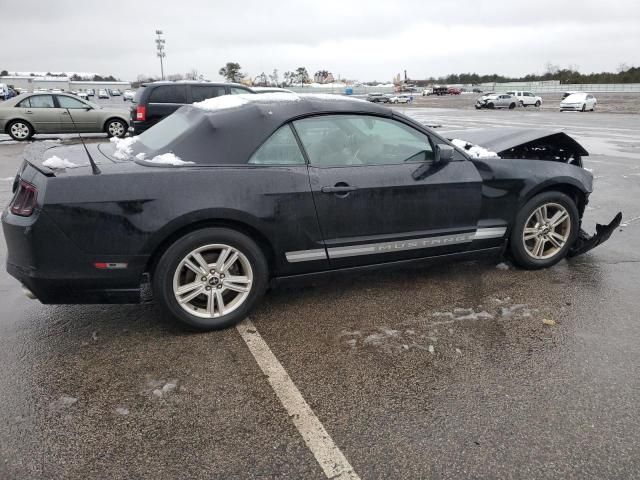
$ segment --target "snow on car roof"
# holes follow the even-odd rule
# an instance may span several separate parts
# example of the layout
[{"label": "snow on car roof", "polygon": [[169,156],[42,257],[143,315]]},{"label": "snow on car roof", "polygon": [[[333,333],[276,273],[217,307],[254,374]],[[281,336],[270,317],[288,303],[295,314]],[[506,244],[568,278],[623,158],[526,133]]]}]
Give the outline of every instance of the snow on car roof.
[{"label": "snow on car roof", "polygon": [[250,104],[266,104],[289,103],[299,102],[303,100],[314,100],[340,102],[348,102],[369,104],[370,103],[360,99],[352,98],[340,95],[328,94],[300,94],[285,92],[269,92],[258,94],[250,94],[224,95],[204,100],[200,102],[196,102],[192,105],[205,111],[216,111],[235,108]]}]

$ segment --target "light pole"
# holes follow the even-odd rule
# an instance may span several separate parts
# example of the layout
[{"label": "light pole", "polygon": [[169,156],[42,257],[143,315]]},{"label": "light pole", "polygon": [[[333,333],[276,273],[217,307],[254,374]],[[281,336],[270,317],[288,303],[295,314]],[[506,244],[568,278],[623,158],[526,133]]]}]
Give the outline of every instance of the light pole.
[{"label": "light pole", "polygon": [[162,80],[164,80],[163,59],[166,55],[164,50],[165,40],[160,36],[163,34],[162,30],[156,30],[155,32],[157,36],[155,40],[156,44],[157,54],[160,60],[161,70],[161,74]]}]

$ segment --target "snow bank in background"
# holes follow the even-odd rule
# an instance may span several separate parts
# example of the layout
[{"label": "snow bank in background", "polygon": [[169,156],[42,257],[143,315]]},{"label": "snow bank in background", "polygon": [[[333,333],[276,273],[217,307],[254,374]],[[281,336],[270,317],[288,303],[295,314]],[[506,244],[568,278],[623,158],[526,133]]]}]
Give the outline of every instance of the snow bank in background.
[{"label": "snow bank in background", "polygon": [[458,139],[451,139],[451,142],[457,147],[465,150],[467,154],[474,158],[499,158],[497,153],[491,151],[477,145],[474,145],[466,141]]},{"label": "snow bank in background", "polygon": [[169,152],[161,155],[158,155],[151,159],[146,160],[147,162],[157,164],[170,165],[179,166],[192,164],[195,162],[183,161],[173,153]]},{"label": "snow bank in background", "polygon": [[115,145],[115,150],[113,154],[113,157],[120,160],[127,160],[131,157],[132,151],[132,146],[138,139],[137,135],[133,137],[123,138],[111,137],[109,141]]},{"label": "snow bank in background", "polygon": [[74,168],[81,167],[78,165],[65,159],[62,159],[54,155],[43,162],[43,166],[53,169],[57,169]]}]

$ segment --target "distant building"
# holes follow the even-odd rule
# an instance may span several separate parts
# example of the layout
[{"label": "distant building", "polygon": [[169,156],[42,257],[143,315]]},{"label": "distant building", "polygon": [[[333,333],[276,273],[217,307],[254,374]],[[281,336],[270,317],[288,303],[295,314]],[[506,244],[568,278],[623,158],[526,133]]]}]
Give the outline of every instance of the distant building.
[{"label": "distant building", "polygon": [[59,89],[63,91],[95,89],[118,89],[122,90],[131,88],[130,82],[122,81],[96,81],[82,80],[72,81],[69,77],[61,76],[41,76],[19,75],[8,75],[6,76],[0,76],[0,83],[4,83],[17,89],[27,92],[32,92],[37,89]]},{"label": "distant building", "polygon": [[329,72],[325,70],[317,71],[314,75],[313,81],[316,83],[323,84],[332,83],[335,81],[334,77],[331,72]]}]

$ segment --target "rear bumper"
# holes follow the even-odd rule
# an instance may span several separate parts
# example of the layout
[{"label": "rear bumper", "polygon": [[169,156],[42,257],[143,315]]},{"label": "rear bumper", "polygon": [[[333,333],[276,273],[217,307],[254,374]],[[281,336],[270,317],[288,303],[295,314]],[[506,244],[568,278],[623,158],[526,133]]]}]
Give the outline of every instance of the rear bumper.
[{"label": "rear bumper", "polygon": [[148,122],[138,121],[132,120],[130,122],[129,133],[137,135],[142,133],[154,125],[154,123]]},{"label": "rear bumper", "polygon": [[[5,211],[2,216],[2,225],[8,253],[6,266],[7,272],[33,293],[43,304],[141,303],[140,290],[147,259],[143,256],[121,256],[92,254],[85,252],[66,236],[53,221],[42,212],[37,212],[31,217],[20,217]],[[127,268],[119,269],[97,269],[94,262],[125,263]]]}]

